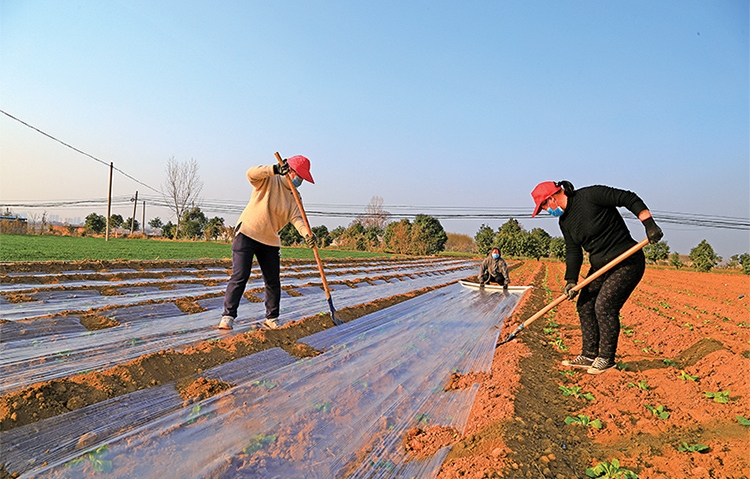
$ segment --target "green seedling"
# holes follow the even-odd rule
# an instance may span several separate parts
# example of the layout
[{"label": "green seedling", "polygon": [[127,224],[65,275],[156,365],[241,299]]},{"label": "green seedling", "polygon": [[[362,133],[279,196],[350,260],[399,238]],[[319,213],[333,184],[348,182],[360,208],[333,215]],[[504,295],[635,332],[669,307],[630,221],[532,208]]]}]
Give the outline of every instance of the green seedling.
[{"label": "green seedling", "polygon": [[630,336],[634,334],[634,330],[632,328],[621,324],[621,330],[626,336]]},{"label": "green seedling", "polygon": [[195,422],[200,416],[201,408],[202,410],[202,405],[200,404],[196,404],[192,407],[191,411],[186,420],[186,424],[191,424]]},{"label": "green seedling", "polygon": [[559,338],[554,341],[553,341],[549,343],[555,346],[561,351],[566,351],[570,348],[568,346],[564,344],[563,339]]},{"label": "green seedling", "polygon": [[547,321],[547,325],[551,328],[559,328],[557,327],[561,326],[552,319],[550,319]]},{"label": "green seedling", "polygon": [[732,320],[728,317],[722,315],[715,312],[711,313],[718,319],[722,320],[724,322],[728,322]]},{"label": "green seedling", "polygon": [[628,387],[632,388],[637,387],[642,390],[648,390],[651,388],[650,387],[645,380],[642,380],[635,384],[631,382],[628,383]]},{"label": "green seedling", "polygon": [[592,393],[581,393],[581,387],[577,386],[568,387],[560,385],[559,388],[562,392],[563,396],[567,397],[572,396],[576,398],[583,398],[587,400],[593,401],[595,398]]},{"label": "green seedling", "polygon": [[112,461],[106,459],[108,451],[108,445],[104,444],[98,448],[87,452],[83,455],[67,463],[68,468],[84,462],[88,461],[95,472],[100,473],[109,473],[113,470]]},{"label": "green seedling", "polygon": [[661,405],[654,407],[647,404],[643,405],[652,413],[660,419],[666,419],[670,417],[670,413],[666,411],[666,410],[665,406]]},{"label": "green seedling", "polygon": [[364,389],[366,389],[369,385],[370,384],[366,381],[362,379],[358,379],[354,384]]},{"label": "green seedling", "polygon": [[333,404],[329,401],[323,401],[325,402],[318,403],[312,406],[314,410],[326,413],[330,412],[332,405]]},{"label": "green seedling", "polygon": [[259,387],[267,389],[265,390],[270,390],[276,387],[277,383],[267,379],[263,379],[261,380],[257,380],[252,382],[251,385]]},{"label": "green seedling", "polygon": [[124,341],[124,346],[127,347],[134,347],[140,344],[144,343],[144,340],[140,338],[131,338]]},{"label": "green seedling", "polygon": [[71,352],[73,351],[68,349],[68,350],[59,351],[54,354],[53,359],[56,361],[62,361],[66,359],[68,357],[74,353]]},{"label": "green seedling", "polygon": [[249,442],[247,446],[241,450],[241,453],[251,455],[258,451],[262,449],[266,446],[276,441],[277,435],[271,435],[259,434],[252,437]]},{"label": "green seedling", "polygon": [[684,370],[681,370],[679,374],[679,378],[686,381],[696,381],[698,380],[698,376],[693,376],[689,374]]},{"label": "green seedling", "polygon": [[665,364],[670,367],[678,367],[677,363],[670,359],[665,359],[663,360],[664,364]]},{"label": "green seedling", "polygon": [[698,444],[690,445],[686,442],[683,441],[680,446],[677,447],[678,451],[683,452],[693,452],[704,453],[709,451],[709,447],[702,444]]},{"label": "green seedling", "polygon": [[586,415],[580,414],[576,417],[567,416],[564,420],[565,424],[570,424],[581,425],[585,427],[589,427],[597,429],[602,429],[603,427],[601,420],[597,419],[592,420]]},{"label": "green seedling", "polygon": [[706,391],[704,393],[707,398],[713,399],[713,401],[717,403],[724,404],[728,403],[730,400],[729,396],[731,392],[729,389],[725,391],[713,392]]},{"label": "green seedling", "polygon": [[736,418],[739,423],[740,424],[744,426],[750,426],[750,420],[742,416],[736,416]]},{"label": "green seedling", "polygon": [[429,415],[421,413],[414,417],[418,424],[424,424],[424,425],[428,424],[431,419]]},{"label": "green seedling", "polygon": [[553,335],[557,333],[557,329],[553,328],[543,328],[543,330],[544,334],[549,335]]},{"label": "green seedling", "polygon": [[687,328],[691,331],[695,330],[694,329],[694,328],[691,324],[691,323],[687,322],[689,323],[685,323],[683,326]]},{"label": "green seedling", "polygon": [[375,469],[384,469],[389,472],[394,471],[396,466],[394,462],[389,460],[385,460],[381,459],[376,462],[371,460],[369,465]]},{"label": "green seedling", "polygon": [[638,475],[634,471],[620,467],[619,459],[613,458],[611,463],[601,462],[594,467],[586,469],[586,475],[593,478],[610,479],[638,479]]},{"label": "green seedling", "polygon": [[576,372],[573,370],[561,370],[563,371],[559,371],[559,374],[570,377],[574,376]]},{"label": "green seedling", "polygon": [[750,327],[750,323],[743,321],[742,321],[737,324],[740,327]]}]

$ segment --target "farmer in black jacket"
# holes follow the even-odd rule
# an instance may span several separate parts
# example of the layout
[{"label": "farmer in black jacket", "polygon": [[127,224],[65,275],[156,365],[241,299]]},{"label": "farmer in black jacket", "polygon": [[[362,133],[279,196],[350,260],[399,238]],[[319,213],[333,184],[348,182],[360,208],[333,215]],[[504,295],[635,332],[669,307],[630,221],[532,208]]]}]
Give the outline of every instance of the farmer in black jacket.
[{"label": "farmer in black jacket", "polygon": [[[572,289],[577,283],[583,260],[583,250],[588,252],[591,265],[589,275],[605,265],[637,243],[632,237],[617,207],[627,207],[643,224],[650,243],[657,243],[664,235],[654,221],[646,205],[635,193],[606,186],[590,186],[576,190],[569,181],[556,182],[546,181],[537,185],[531,193],[535,203],[534,217],[544,208],[553,216],[558,217],[566,248],[565,292],[572,301],[578,292]],[[619,314],[622,307],[643,276],[645,269],[645,255],[639,250],[581,290],[577,303],[577,308],[581,325],[583,346],[581,355],[570,361],[563,361],[563,365],[584,368],[591,374],[599,374],[615,366],[615,356],[620,328]]]}]

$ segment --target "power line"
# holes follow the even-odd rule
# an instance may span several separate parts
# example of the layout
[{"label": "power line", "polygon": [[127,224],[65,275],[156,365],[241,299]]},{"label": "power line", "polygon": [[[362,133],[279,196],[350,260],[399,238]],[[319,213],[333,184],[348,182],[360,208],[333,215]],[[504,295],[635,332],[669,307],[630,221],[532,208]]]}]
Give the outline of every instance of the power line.
[{"label": "power line", "polygon": [[[482,207],[460,206],[433,206],[383,205],[383,209],[391,219],[414,219],[417,215],[426,214],[440,220],[469,220],[500,221],[512,218],[530,220],[529,207]],[[704,227],[709,228],[739,230],[750,230],[750,219],[737,217],[651,210],[658,223]],[[311,217],[344,218],[354,219],[367,216],[365,212],[366,205],[351,205],[310,203],[306,205],[306,214]],[[28,202],[7,202],[0,205],[5,208],[75,208],[100,207],[106,205],[106,198],[95,199]],[[245,201],[206,199],[196,204],[205,214],[240,214],[246,205]],[[146,195],[141,198],[152,206],[170,208],[170,204],[161,196],[150,196]],[[131,205],[130,195],[113,197],[113,205]],[[625,211],[625,220],[637,220],[629,211]]]},{"label": "power line", "polygon": [[[109,168],[110,164],[67,143],[45,132],[38,128],[33,126],[1,109],[0,112],[12,119],[65,146],[104,165]],[[147,188],[157,193],[161,193],[160,191],[141,181],[128,174],[116,167],[112,166],[113,169],[126,177]]]},{"label": "power line", "polygon": [[[383,210],[392,218],[414,219],[417,215],[424,214],[440,219],[492,220],[531,219],[528,207],[477,207],[455,206],[403,205],[384,205]],[[696,226],[723,229],[746,230],[750,229],[750,221],[746,218],[688,213],[670,212],[653,210],[652,214],[661,223]],[[306,212],[308,216],[336,218],[357,218],[366,216],[365,212],[367,205],[315,204],[310,203]],[[106,203],[107,199],[86,199],[84,200],[59,200],[32,203],[20,202],[8,202],[1,206],[8,208],[72,208],[95,207]],[[198,205],[204,210],[215,213],[240,214],[247,203],[222,200],[204,200]],[[110,164],[55,137],[0,109],[0,113],[77,152],[106,166]],[[170,208],[171,204],[165,200],[160,191],[111,165],[113,170],[160,195],[156,197],[143,197],[150,205]],[[120,205],[131,203],[130,195],[113,198],[112,204]],[[630,214],[627,219],[635,219]]]}]

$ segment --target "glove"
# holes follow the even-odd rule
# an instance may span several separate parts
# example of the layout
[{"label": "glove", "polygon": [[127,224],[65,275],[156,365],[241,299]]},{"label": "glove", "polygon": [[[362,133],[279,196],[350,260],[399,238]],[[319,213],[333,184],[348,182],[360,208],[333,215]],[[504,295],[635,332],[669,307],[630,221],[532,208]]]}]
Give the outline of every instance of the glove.
[{"label": "glove", "polygon": [[578,294],[578,290],[573,290],[573,289],[576,285],[577,284],[573,282],[569,282],[565,285],[564,290],[564,294],[566,294],[569,300],[573,300],[577,295]]},{"label": "glove", "polygon": [[649,241],[649,243],[654,244],[660,241],[663,236],[663,233],[661,229],[655,222],[652,217],[650,217],[642,222],[644,226],[646,231],[646,235]]},{"label": "glove", "polygon": [[279,175],[286,175],[289,171],[289,166],[287,162],[287,160],[283,160],[283,164],[274,164],[273,167],[274,174]]},{"label": "glove", "polygon": [[316,236],[313,232],[312,234],[305,236],[305,241],[307,245],[307,246],[311,248],[317,244],[317,238]]}]

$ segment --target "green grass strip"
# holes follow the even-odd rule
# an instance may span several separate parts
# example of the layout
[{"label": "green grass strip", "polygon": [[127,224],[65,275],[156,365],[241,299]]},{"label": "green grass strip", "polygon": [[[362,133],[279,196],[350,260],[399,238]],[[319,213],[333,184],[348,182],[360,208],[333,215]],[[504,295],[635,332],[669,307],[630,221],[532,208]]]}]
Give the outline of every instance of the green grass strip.
[{"label": "green grass strip", "polygon": [[[109,261],[114,260],[173,260],[196,259],[231,259],[231,245],[227,242],[183,241],[144,239],[111,238],[107,242],[105,238],[43,235],[11,235],[1,234],[0,239],[0,262],[72,261],[97,260]],[[380,253],[326,249],[320,249],[321,258],[353,258],[386,257],[391,255]],[[282,258],[295,259],[314,259],[312,250],[306,247],[297,247],[289,248],[283,247],[281,251]]]}]

